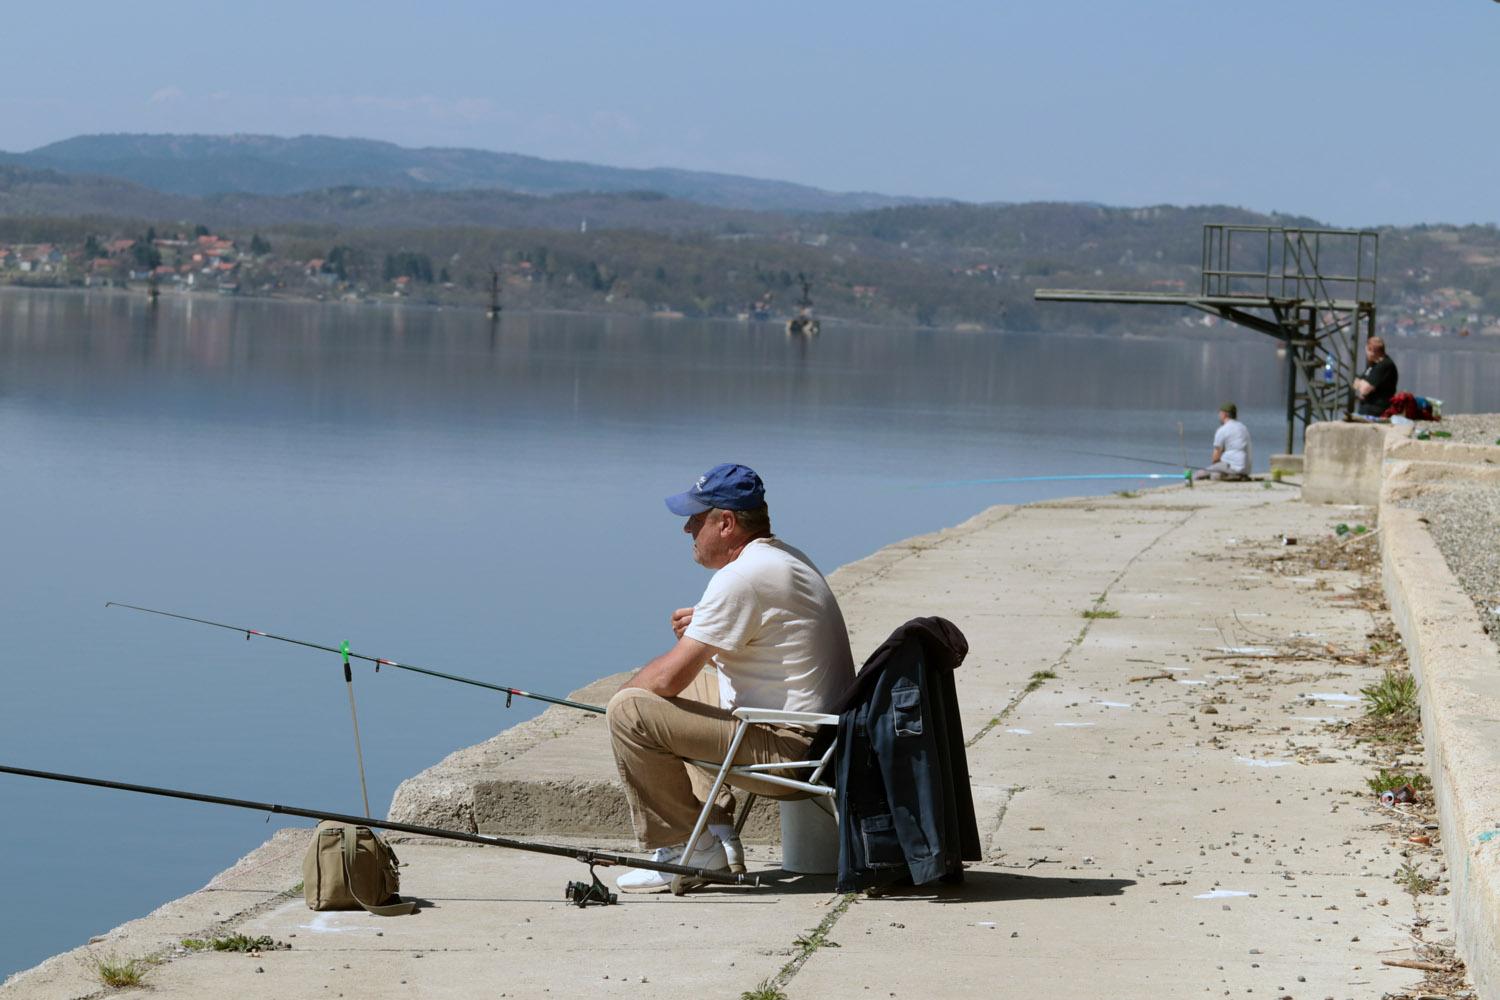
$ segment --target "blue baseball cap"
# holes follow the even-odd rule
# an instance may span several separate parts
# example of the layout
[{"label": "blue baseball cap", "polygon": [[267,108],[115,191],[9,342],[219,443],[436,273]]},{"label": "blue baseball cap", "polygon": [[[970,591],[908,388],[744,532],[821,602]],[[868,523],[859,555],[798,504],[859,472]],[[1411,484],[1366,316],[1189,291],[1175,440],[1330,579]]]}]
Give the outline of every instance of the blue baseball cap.
[{"label": "blue baseball cap", "polygon": [[686,491],[666,498],[665,503],[670,511],[680,516],[692,516],[710,509],[734,510],[738,511],[755,509],[765,504],[765,489],[761,478],[748,467],[731,462],[716,466],[700,477],[694,486]]}]

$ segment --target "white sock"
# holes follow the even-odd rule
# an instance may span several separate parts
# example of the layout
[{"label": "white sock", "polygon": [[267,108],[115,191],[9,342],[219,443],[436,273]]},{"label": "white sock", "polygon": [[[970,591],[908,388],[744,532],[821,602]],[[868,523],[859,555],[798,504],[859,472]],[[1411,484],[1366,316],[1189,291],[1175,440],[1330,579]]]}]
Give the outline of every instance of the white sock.
[{"label": "white sock", "polygon": [[722,842],[727,842],[736,838],[734,826],[729,824],[709,824],[707,830]]}]

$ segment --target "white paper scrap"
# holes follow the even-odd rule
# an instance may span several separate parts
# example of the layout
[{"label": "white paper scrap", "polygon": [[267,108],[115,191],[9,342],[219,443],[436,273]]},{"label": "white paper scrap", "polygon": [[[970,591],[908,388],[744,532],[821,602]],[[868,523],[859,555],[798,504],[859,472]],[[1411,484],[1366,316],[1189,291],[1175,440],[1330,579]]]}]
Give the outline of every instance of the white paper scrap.
[{"label": "white paper scrap", "polygon": [[1281,760],[1271,760],[1246,757],[1235,757],[1235,760],[1244,763],[1249,766],[1256,767],[1273,768],[1287,766],[1292,762]]}]

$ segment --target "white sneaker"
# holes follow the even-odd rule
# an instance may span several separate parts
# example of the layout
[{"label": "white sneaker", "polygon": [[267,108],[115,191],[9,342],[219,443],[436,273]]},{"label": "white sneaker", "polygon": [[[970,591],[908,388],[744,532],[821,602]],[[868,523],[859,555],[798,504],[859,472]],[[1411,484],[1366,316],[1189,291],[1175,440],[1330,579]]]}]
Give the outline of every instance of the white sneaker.
[{"label": "white sneaker", "polygon": [[743,875],[746,871],[744,847],[738,834],[721,841],[726,856],[727,866],[730,872]]},{"label": "white sneaker", "polygon": [[[683,859],[685,844],[656,849],[651,860],[665,864],[675,864],[723,872],[728,866],[724,845],[710,833],[700,835],[697,849],[690,854],[687,859]],[[633,869],[619,876],[617,887],[621,892],[642,893],[660,892],[670,889],[675,876],[669,873],[645,869]]]}]

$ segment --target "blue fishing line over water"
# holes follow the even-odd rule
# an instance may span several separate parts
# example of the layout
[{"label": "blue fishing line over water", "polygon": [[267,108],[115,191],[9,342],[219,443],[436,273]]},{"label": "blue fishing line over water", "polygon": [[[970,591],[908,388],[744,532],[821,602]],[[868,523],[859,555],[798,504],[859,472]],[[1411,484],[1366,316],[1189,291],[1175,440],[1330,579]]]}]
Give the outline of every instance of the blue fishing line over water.
[{"label": "blue fishing line over water", "polygon": [[1144,474],[1076,474],[1002,477],[951,481],[923,484],[912,488],[924,489],[998,484],[1055,481],[1106,480],[1117,479],[1184,480],[1184,474],[1146,473]]}]

